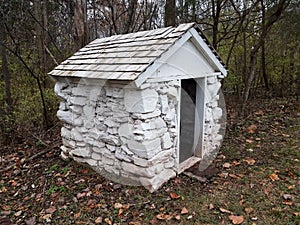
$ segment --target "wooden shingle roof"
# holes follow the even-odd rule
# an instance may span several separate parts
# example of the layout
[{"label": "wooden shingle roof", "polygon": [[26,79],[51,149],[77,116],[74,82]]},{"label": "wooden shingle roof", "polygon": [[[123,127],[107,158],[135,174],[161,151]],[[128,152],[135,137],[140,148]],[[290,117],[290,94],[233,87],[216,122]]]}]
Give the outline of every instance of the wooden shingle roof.
[{"label": "wooden shingle roof", "polygon": [[170,27],[121,35],[116,35],[109,37],[96,39],[80,50],[63,62],[48,74],[54,76],[91,78],[121,80],[135,80],[138,76],[146,71],[155,61],[157,59],[179,40],[188,30],[194,27],[210,49],[212,53],[221,64],[224,65],[217,54],[212,48],[197,26],[193,23],[186,24],[182,24],[177,27]]}]

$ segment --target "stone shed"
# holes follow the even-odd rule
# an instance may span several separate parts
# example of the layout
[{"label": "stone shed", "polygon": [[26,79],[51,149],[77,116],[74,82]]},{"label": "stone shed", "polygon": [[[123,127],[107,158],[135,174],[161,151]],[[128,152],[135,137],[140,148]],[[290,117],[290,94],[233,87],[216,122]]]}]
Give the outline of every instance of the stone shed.
[{"label": "stone shed", "polygon": [[64,159],[71,158],[76,161],[86,163],[102,175],[117,182],[128,184],[142,185],[152,192],[158,189],[162,184],[202,159],[207,154],[219,146],[222,138],[220,134],[220,121],[223,111],[219,104],[220,79],[224,78],[227,72],[222,62],[197,25],[193,23],[179,25],[179,27],[170,27],[97,39],[93,41],[66,60],[49,73],[56,80],[55,89],[56,95],[62,99],[57,114],[58,118],[64,122],[61,132],[63,143],[61,155]]}]

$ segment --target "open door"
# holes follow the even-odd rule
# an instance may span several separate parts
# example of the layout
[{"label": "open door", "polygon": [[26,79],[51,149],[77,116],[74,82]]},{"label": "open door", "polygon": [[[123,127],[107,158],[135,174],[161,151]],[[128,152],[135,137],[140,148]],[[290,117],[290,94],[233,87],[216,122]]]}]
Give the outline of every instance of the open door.
[{"label": "open door", "polygon": [[201,159],[202,155],[203,134],[204,126],[204,105],[205,103],[204,98],[205,82],[205,78],[198,78],[197,80],[193,79],[186,79],[181,81],[181,94],[180,117],[180,134],[179,157],[179,164],[189,159],[194,158],[191,162],[198,161],[195,158]]},{"label": "open door", "polygon": [[179,163],[181,163],[194,155],[194,150],[195,128],[195,124],[196,102],[196,94],[197,84],[194,79],[186,79],[181,81],[181,94],[180,123],[180,144]]}]

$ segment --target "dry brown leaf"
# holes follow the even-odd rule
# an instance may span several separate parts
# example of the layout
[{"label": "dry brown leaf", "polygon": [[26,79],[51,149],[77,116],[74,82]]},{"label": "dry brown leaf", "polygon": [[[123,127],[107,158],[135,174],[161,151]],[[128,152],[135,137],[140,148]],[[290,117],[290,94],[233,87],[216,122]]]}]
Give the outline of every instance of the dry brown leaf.
[{"label": "dry brown leaf", "polygon": [[214,209],[214,206],[211,202],[208,207],[209,211],[210,210]]},{"label": "dry brown leaf", "polygon": [[232,214],[232,212],[228,210],[223,208],[219,208],[219,210],[223,213],[227,213]]},{"label": "dry brown leaf", "polygon": [[140,225],[140,222],[135,222],[131,221],[133,222],[129,222],[129,225]]},{"label": "dry brown leaf", "polygon": [[294,212],[293,214],[296,216],[300,216],[300,212]]},{"label": "dry brown leaf", "polygon": [[103,218],[101,217],[97,217],[95,221],[96,224],[101,224],[103,220]]},{"label": "dry brown leaf", "polygon": [[124,210],[121,208],[120,208],[118,212],[118,216],[121,216],[122,215]]},{"label": "dry brown leaf", "polygon": [[269,175],[269,178],[273,181],[279,180],[279,178],[277,174],[275,173],[273,173]]},{"label": "dry brown leaf", "polygon": [[229,175],[231,178],[238,179],[239,177],[237,175],[233,174],[229,174]]},{"label": "dry brown leaf", "polygon": [[173,192],[170,192],[170,195],[171,199],[179,199],[181,196]]},{"label": "dry brown leaf", "polygon": [[112,223],[110,219],[108,218],[106,218],[104,219],[105,223],[106,223],[110,225],[112,225]]},{"label": "dry brown leaf", "polygon": [[249,214],[255,211],[254,210],[254,209],[250,207],[246,208],[245,207],[245,211],[248,215]]},{"label": "dry brown leaf", "polygon": [[21,209],[20,211],[17,212],[13,215],[17,217],[21,215],[22,213]]},{"label": "dry brown leaf", "polygon": [[249,143],[250,144],[254,142],[254,141],[250,139],[246,139],[246,143]]},{"label": "dry brown leaf", "polygon": [[74,219],[76,220],[80,217],[81,213],[79,212],[74,214]]},{"label": "dry brown leaf", "polygon": [[86,196],[86,192],[82,192],[84,193],[78,193],[77,196],[78,199],[82,197],[85,197]]},{"label": "dry brown leaf", "polygon": [[162,214],[158,214],[156,217],[157,219],[162,220],[167,220],[171,219],[172,216],[168,214],[164,213],[160,213]]},{"label": "dry brown leaf", "polygon": [[188,209],[187,211],[186,207],[183,207],[181,211],[182,216],[183,215],[188,213]]},{"label": "dry brown leaf", "polygon": [[252,134],[256,132],[257,128],[257,126],[253,124],[251,125],[247,128],[248,132],[248,133]]},{"label": "dry brown leaf", "polygon": [[248,165],[254,165],[256,161],[257,160],[252,159],[254,158],[246,157],[246,158],[242,160],[245,162],[247,162]]},{"label": "dry brown leaf", "polygon": [[283,201],[282,203],[285,205],[291,205],[289,206],[293,205],[293,202],[291,201]]},{"label": "dry brown leaf", "polygon": [[180,215],[176,215],[175,218],[178,222],[179,221],[181,220],[181,216]]},{"label": "dry brown leaf", "polygon": [[44,211],[48,214],[49,212],[49,214],[53,214],[56,210],[56,208],[57,207],[53,206],[49,208]]},{"label": "dry brown leaf", "polygon": [[235,224],[242,224],[244,222],[244,218],[245,217],[241,216],[230,215],[229,217],[228,215],[229,221],[230,219],[232,223]]},{"label": "dry brown leaf", "polygon": [[115,209],[120,209],[124,206],[120,203],[115,203],[114,206]]},{"label": "dry brown leaf", "polygon": [[223,164],[223,167],[226,168],[230,168],[231,166],[231,164],[227,162]]}]

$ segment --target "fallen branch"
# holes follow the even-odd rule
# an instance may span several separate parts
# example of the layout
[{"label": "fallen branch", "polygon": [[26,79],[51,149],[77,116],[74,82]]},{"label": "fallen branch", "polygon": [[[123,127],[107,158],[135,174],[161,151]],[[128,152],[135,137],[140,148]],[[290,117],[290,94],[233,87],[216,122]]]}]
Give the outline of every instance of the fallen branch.
[{"label": "fallen branch", "polygon": [[[27,159],[21,160],[20,165],[20,166],[24,164],[28,161],[30,161],[40,156],[49,152],[60,145],[60,141],[57,141],[56,143],[40,152],[39,152],[36,154],[32,156]],[[16,163],[13,164],[1,170],[0,169],[0,173],[6,172],[7,171],[13,168],[18,164]]]}]

